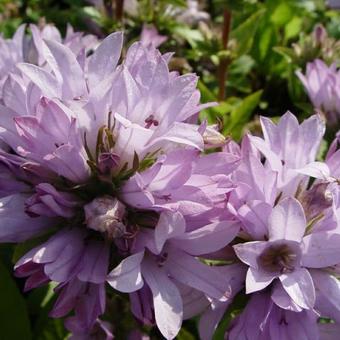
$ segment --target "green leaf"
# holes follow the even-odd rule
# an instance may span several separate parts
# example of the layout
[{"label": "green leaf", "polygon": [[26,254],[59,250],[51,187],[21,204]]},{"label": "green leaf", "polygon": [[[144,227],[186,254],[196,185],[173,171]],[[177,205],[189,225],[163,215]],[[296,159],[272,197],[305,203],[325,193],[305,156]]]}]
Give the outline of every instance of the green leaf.
[{"label": "green leaf", "polygon": [[243,76],[249,73],[255,65],[255,61],[254,60],[251,56],[247,55],[242,55],[241,57],[236,59],[230,64],[229,69],[229,74],[231,75],[235,74],[239,76]]},{"label": "green leaf", "polygon": [[240,25],[234,29],[231,33],[231,38],[236,40],[237,46],[237,54],[239,55],[246,54],[251,48],[253,44],[255,34],[259,24],[260,20],[259,20],[263,15],[265,13],[265,9],[260,9],[252,15]]},{"label": "green leaf", "polygon": [[41,334],[34,339],[35,340],[63,340],[68,338],[68,334],[63,324],[63,320],[61,319],[55,319],[47,318],[44,324],[43,325],[43,329],[41,330]]},{"label": "green leaf", "polygon": [[271,16],[271,22],[278,26],[282,26],[284,25],[290,21],[293,15],[293,13],[292,6],[286,3],[287,2],[282,2],[282,3],[278,5],[274,11]]},{"label": "green leaf", "polygon": [[259,58],[262,60],[264,60],[268,54],[268,52],[271,52],[271,47],[273,43],[274,40],[275,42],[275,34],[274,30],[272,26],[265,26],[265,27],[260,33],[258,44]]},{"label": "green leaf", "polygon": [[227,118],[224,132],[227,134],[231,134],[233,138],[237,139],[237,140],[241,138],[242,132],[244,126],[249,120],[253,111],[258,105],[260,101],[262,93],[262,89],[246,97],[238,104],[235,107],[231,112],[230,116]]},{"label": "green leaf", "polygon": [[210,91],[208,87],[200,80],[199,79],[198,86],[199,91],[200,89],[201,94],[201,98],[202,102],[213,102],[217,100],[217,98],[214,94],[214,93]]},{"label": "green leaf", "polygon": [[189,331],[184,328],[182,328],[176,338],[178,340],[195,340],[195,338]]},{"label": "green leaf", "polygon": [[[217,106],[205,109],[200,113],[200,120],[207,119],[208,123],[210,124],[214,124],[219,121],[218,120],[222,118],[228,113],[232,110],[233,106],[228,102],[226,101],[218,104]],[[216,102],[217,100],[215,94],[211,92],[205,84],[201,81],[199,81],[198,84],[199,91],[200,89],[202,102]]]},{"label": "green leaf", "polygon": [[286,40],[297,37],[301,31],[303,23],[303,19],[301,17],[295,16],[294,16],[290,22],[285,26],[285,38]]},{"label": "green leaf", "polygon": [[190,44],[193,49],[197,48],[199,42],[204,42],[204,38],[202,34],[199,30],[194,29],[190,29],[189,27],[183,25],[179,25],[175,27],[173,31],[174,35],[178,35],[180,37],[184,39]]},{"label": "green leaf", "polygon": [[257,0],[215,0],[213,5],[221,9],[225,9],[226,8],[234,11],[243,10],[248,7],[249,7],[249,5],[256,3]]},{"label": "green leaf", "polygon": [[33,317],[35,321],[33,331],[33,339],[36,340],[56,340],[54,339],[62,340],[67,338],[68,332],[64,327],[62,319],[54,319],[49,317],[49,313],[56,300],[56,295],[54,292],[54,288],[58,285],[55,283],[50,283],[47,285],[36,289],[28,296],[27,302],[30,313]]},{"label": "green leaf", "polygon": [[187,7],[187,4],[185,0],[167,0],[166,2],[168,5],[171,4],[175,6],[181,7],[185,7],[183,8]]},{"label": "green leaf", "polygon": [[282,46],[276,46],[278,47],[274,47],[273,50],[284,57],[285,58],[287,62],[291,63],[295,58],[295,56],[294,51],[290,48]]},{"label": "green leaf", "polygon": [[101,15],[99,11],[94,7],[90,6],[85,6],[87,7],[83,7],[83,12],[90,17],[95,20],[99,20],[98,21],[101,19]]},{"label": "green leaf", "polygon": [[32,339],[29,319],[25,302],[16,284],[8,272],[4,265],[0,261],[0,317],[0,325],[1,339],[12,340],[23,339],[28,340]]},{"label": "green leaf", "polygon": [[57,283],[52,282],[48,283],[48,284],[38,288],[34,289],[29,295],[27,299],[27,306],[30,315],[39,315],[42,313],[44,313],[44,309],[46,309],[50,307],[48,305],[55,296],[54,289],[57,285]]}]

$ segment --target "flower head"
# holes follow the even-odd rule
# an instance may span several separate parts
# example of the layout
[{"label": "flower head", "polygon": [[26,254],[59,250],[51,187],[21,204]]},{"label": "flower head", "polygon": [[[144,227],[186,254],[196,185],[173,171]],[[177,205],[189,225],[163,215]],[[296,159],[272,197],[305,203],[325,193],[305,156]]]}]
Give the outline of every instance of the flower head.
[{"label": "flower head", "polygon": [[[55,40],[39,39],[41,57],[45,60],[45,64],[17,63],[17,70],[23,77],[13,78],[13,89],[17,97],[28,103],[24,111],[9,99],[9,91],[4,91],[4,104],[0,106],[0,110],[4,118],[0,122],[0,134],[5,146],[1,155],[5,172],[13,184],[1,199],[3,223],[0,223],[0,240],[4,242],[22,241],[45,234],[45,240],[22,257],[15,266],[16,275],[27,278],[25,289],[29,290],[52,281],[57,282],[56,292],[58,297],[51,313],[53,317],[68,316],[64,324],[75,335],[92,333],[98,326],[98,319],[105,311],[106,302],[105,285],[107,281],[116,294],[130,293],[135,313],[136,296],[144,296],[145,304],[154,310],[154,319],[163,335],[170,340],[176,336],[182,323],[183,313],[182,289],[189,289],[223,302],[230,297],[230,286],[227,278],[217,270],[201,262],[197,257],[220,250],[235,237],[239,230],[239,224],[222,216],[228,195],[234,188],[228,176],[237,164],[239,158],[225,152],[205,156],[200,154],[204,147],[205,125],[199,126],[190,122],[197,120],[197,113],[205,106],[199,104],[199,93],[196,89],[197,77],[169,72],[167,64],[169,56],[160,54],[154,47],[136,43],[129,48],[125,61],[118,66],[123,41],[122,33],[113,33],[104,40],[90,56],[80,56],[73,49]],[[205,165],[207,161],[215,162],[216,166],[213,170]]]}]

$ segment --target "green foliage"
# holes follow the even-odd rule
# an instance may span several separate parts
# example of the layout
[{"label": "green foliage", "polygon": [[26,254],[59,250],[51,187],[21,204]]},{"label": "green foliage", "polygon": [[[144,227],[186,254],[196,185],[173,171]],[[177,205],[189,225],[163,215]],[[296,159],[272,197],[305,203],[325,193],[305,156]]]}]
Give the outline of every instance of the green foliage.
[{"label": "green foliage", "polygon": [[236,27],[236,29],[232,31],[231,36],[232,39],[235,39],[236,43],[236,51],[238,56],[241,56],[249,52],[253,45],[255,35],[260,22],[260,18],[264,15],[266,9],[262,8],[257,11],[244,21],[243,23]]},{"label": "green foliage", "polygon": [[259,104],[262,93],[262,89],[250,95],[235,103],[235,104],[229,115],[226,115],[224,121],[224,133],[232,136],[235,140],[239,140],[241,138],[244,126],[249,120],[252,114],[255,109]]},{"label": "green foliage", "polygon": [[4,264],[0,262],[0,312],[0,322],[1,338],[8,340],[33,339],[31,334],[30,323],[27,309],[24,298],[22,296],[15,282],[4,265]]}]

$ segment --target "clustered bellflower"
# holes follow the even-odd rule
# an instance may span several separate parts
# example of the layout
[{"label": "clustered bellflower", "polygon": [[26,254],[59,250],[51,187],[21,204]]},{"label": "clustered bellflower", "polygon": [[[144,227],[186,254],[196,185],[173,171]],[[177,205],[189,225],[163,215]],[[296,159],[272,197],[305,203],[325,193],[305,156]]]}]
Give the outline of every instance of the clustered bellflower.
[{"label": "clustered bellflower", "polygon": [[150,44],[135,43],[128,49],[125,60],[119,63],[123,41],[123,33],[112,33],[88,57],[84,47],[78,54],[65,44],[56,40],[37,38],[35,44],[40,44],[38,63],[16,63],[15,78],[10,73],[6,79],[4,87],[10,86],[11,91],[4,90],[2,95],[0,133],[3,144],[1,152],[2,181],[0,241],[5,242],[20,242],[42,235],[45,240],[22,257],[15,266],[15,275],[26,278],[25,290],[29,290],[52,281],[57,283],[56,292],[58,297],[50,315],[57,318],[66,316],[65,325],[76,336],[87,335],[103,324],[99,318],[106,310],[106,288],[130,298],[132,314],[142,322],[157,325],[164,337],[172,340],[180,329],[185,310],[183,299],[188,290],[223,302],[230,297],[230,286],[227,278],[216,269],[201,262],[198,257],[219,250],[234,238],[239,230],[238,222],[222,214],[227,194],[235,188],[228,176],[238,164],[239,157],[227,152],[203,155],[201,151],[213,142],[206,138],[207,125],[196,125],[198,112],[207,105],[199,105],[200,94],[196,89],[197,77],[191,74],[181,76],[169,70],[167,65],[170,55],[163,55]]},{"label": "clustered bellflower", "polygon": [[[243,339],[327,339],[326,334],[336,334],[340,315],[340,285],[338,280],[340,259],[339,198],[339,171],[340,153],[337,140],[332,144],[324,163],[315,160],[324,131],[324,123],[318,115],[312,116],[300,125],[295,117],[288,111],[279,121],[277,125],[273,124],[270,119],[262,117],[261,122],[264,138],[249,135],[245,136],[240,147],[236,145],[226,146],[242,157],[238,167],[233,172],[232,176],[235,187],[229,198],[229,208],[242,225],[237,239],[218,254],[220,260],[224,259],[232,263],[234,274],[234,293],[244,294],[249,300],[241,314],[234,319],[226,334],[226,340]],[[202,339],[210,339],[217,324],[232,303],[218,301],[213,304],[203,313],[200,326]],[[318,324],[319,318],[330,318],[334,323]],[[336,339],[335,335],[330,339]]]},{"label": "clustered bellflower", "polygon": [[[201,104],[196,75],[169,71],[168,64],[172,54],[161,54],[154,46],[158,44],[150,37],[129,46],[122,60],[123,34],[119,32],[111,34],[99,44],[83,45],[83,35],[74,49],[63,39],[50,39],[31,27],[36,59],[19,58],[3,76],[0,101],[0,168],[0,241],[16,243],[34,239],[37,245],[23,255],[15,265],[15,276],[26,278],[25,291],[54,282],[57,299],[50,313],[50,317],[63,318],[74,339],[112,339],[120,324],[110,324],[110,307],[117,297],[128,303],[137,329],[129,329],[131,338],[142,338],[138,325],[156,326],[166,339],[175,339],[184,320],[200,315],[199,330],[202,339],[210,339],[223,316],[242,297],[244,308],[227,329],[226,339],[324,339],[325,334],[336,336],[340,319],[340,285],[337,278],[340,272],[340,154],[338,137],[331,144],[324,162],[315,160],[326,126],[318,114],[301,123],[288,111],[276,125],[268,118],[261,117],[263,138],[246,134],[240,145],[224,139],[215,126],[207,126],[206,122],[198,123],[199,111],[215,103]],[[7,42],[10,50],[13,41],[28,39],[23,32]],[[331,319],[331,324],[318,323],[319,318]]]}]

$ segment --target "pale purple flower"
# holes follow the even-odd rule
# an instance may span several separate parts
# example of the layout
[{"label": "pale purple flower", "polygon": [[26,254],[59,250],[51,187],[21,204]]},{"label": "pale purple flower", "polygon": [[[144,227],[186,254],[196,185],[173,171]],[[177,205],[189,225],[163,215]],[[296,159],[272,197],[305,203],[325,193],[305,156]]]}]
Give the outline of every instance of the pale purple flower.
[{"label": "pale purple flower", "polygon": [[[315,289],[309,268],[327,268],[340,262],[340,252],[338,246],[340,239],[340,233],[327,231],[313,232],[306,235],[306,221],[302,206],[296,199],[286,198],[275,206],[268,218],[268,241],[255,241],[234,245],[235,251],[240,260],[249,266],[246,281],[246,294],[262,290],[272,283],[275,279],[279,279],[284,290],[289,296],[291,300],[287,309],[313,309],[315,302]],[[283,291],[279,293],[282,287],[278,284],[273,293],[277,299],[276,303],[280,305],[287,298],[283,296]],[[324,244],[328,244],[325,250]]]},{"label": "pale purple flower", "polygon": [[[199,328],[200,338],[203,340],[207,340],[211,339],[219,323],[230,306],[233,300],[228,298],[228,301],[222,301],[213,300],[202,314],[199,324]],[[244,288],[244,284],[246,272],[246,268],[239,263],[235,263],[227,266],[219,266],[220,273],[230,278],[230,282],[232,297],[233,298]]]},{"label": "pale purple flower", "polygon": [[276,339],[289,340],[294,338],[308,340],[318,340],[320,339],[316,321],[317,317],[316,313],[309,311],[303,311],[298,313],[282,309],[276,306],[270,298],[270,294],[264,293],[253,294],[243,312],[233,322],[225,337],[227,340],[250,339],[258,340],[271,339]]},{"label": "pale purple flower", "polygon": [[294,195],[298,187],[303,188],[306,186],[306,179],[298,173],[298,170],[315,161],[316,156],[323,136],[325,131],[325,126],[319,115],[315,115],[309,118],[300,124],[295,116],[291,113],[287,111],[280,119],[276,126],[269,118],[261,117],[261,123],[264,135],[264,139],[254,136],[250,136],[251,142],[266,158],[266,164],[274,171],[278,173],[277,184],[278,189],[287,195]]},{"label": "pale purple flower", "polygon": [[231,216],[223,216],[228,194],[235,189],[230,179],[231,172],[238,166],[239,157],[226,152],[207,155],[199,155],[204,148],[205,125],[192,124],[200,110],[210,104],[199,105],[200,94],[196,88],[197,77],[191,74],[183,76],[170,72],[167,65],[170,55],[161,55],[154,47],[136,43],[129,48],[125,61],[118,65],[123,41],[121,33],[113,33],[101,43],[92,55],[80,54],[58,41],[35,38],[44,65],[21,63],[16,65],[22,74],[8,78],[1,106],[0,136],[4,144],[3,159],[5,176],[14,184],[3,189],[0,231],[0,241],[5,242],[23,241],[48,232],[47,240],[31,250],[19,260],[15,267],[16,276],[27,277],[25,289],[29,290],[52,281],[57,282],[56,292],[58,297],[51,313],[53,317],[67,317],[64,324],[76,336],[93,333],[98,325],[98,319],[105,311],[105,281],[117,291],[130,294],[133,315],[149,325],[155,323],[167,339],[173,339],[180,329],[188,298],[183,292],[190,290],[200,295],[204,306],[210,297],[218,301],[226,301],[231,295],[228,275],[201,262],[198,258],[221,249],[234,239],[240,228],[239,223]]},{"label": "pale purple flower", "polygon": [[305,75],[298,71],[297,74],[305,88],[312,103],[315,108],[320,110],[325,113],[329,120],[330,124],[337,122],[339,115],[339,109],[340,99],[339,95],[340,83],[340,76],[335,63],[330,66],[326,65],[324,61],[317,59],[312,62],[307,64]]},{"label": "pale purple flower", "polygon": [[147,47],[151,45],[152,46],[156,48],[160,46],[162,44],[168,39],[167,36],[160,35],[158,31],[155,26],[148,26],[144,24],[142,30],[140,39],[141,43]]},{"label": "pale purple flower", "polygon": [[[121,190],[121,199],[130,205],[138,208],[160,210],[167,209],[176,210],[182,213],[191,223],[206,224],[210,222],[216,221],[223,211],[226,203],[226,195],[235,189],[228,177],[228,175],[238,166],[239,158],[224,152],[200,156],[196,150],[183,150],[175,150],[161,157],[154,163],[152,167],[141,173],[137,173],[128,180],[123,186]],[[212,163],[216,164],[213,169],[208,165]],[[181,162],[177,163],[180,158]]]},{"label": "pale purple flower", "polygon": [[[135,151],[141,161],[147,154],[151,154],[162,148],[167,148],[171,145],[183,144],[202,149],[204,144],[201,131],[194,125],[187,123],[189,119],[206,106],[199,105],[199,93],[196,89],[197,77],[190,74],[179,76],[169,71],[167,65],[168,56],[163,56],[153,48],[146,48],[140,43],[133,44],[129,49],[124,63],[117,67],[122,45],[122,33],[114,33],[105,39],[92,56],[81,63],[67,47],[53,41],[47,41],[42,50],[48,65],[53,70],[53,74],[48,72],[44,69],[30,64],[18,64],[19,69],[34,82],[33,91],[26,91],[23,96],[33,105],[25,111],[33,115],[37,104],[36,96],[42,95],[51,98],[59,98],[73,111],[72,116],[77,119],[77,124],[80,128],[80,133],[92,153],[96,148],[98,130],[110,122],[116,139],[114,148],[108,144],[102,152],[107,153],[113,152],[115,156],[115,162],[120,161],[117,170],[127,162],[131,167]],[[14,106],[10,108],[19,113]],[[65,108],[65,115],[69,115]]]},{"label": "pale purple flower", "polygon": [[339,9],[340,9],[340,1],[338,0],[327,0],[327,4],[330,8]]},{"label": "pale purple flower", "polygon": [[21,25],[17,30],[12,39],[5,39],[0,35],[0,99],[1,97],[1,89],[5,80],[7,75],[14,70],[16,63],[24,61],[23,50],[24,52],[23,41],[24,37],[25,25]]},{"label": "pale purple flower", "polygon": [[199,23],[201,21],[207,21],[210,19],[210,15],[206,11],[200,10],[199,5],[199,1],[195,0],[187,0],[187,9],[176,18],[180,22],[187,23],[185,24],[191,25]]},{"label": "pale purple flower", "polygon": [[[234,320],[231,329],[226,335],[226,339],[266,339],[275,338],[290,339],[297,334],[302,339],[324,339],[320,336],[333,329],[319,331],[317,320],[318,316],[338,322],[340,315],[340,287],[338,279],[340,255],[339,248],[340,237],[339,208],[338,162],[337,139],[333,142],[324,163],[315,161],[315,156],[323,131],[323,124],[314,116],[300,126],[291,114],[286,114],[279,123],[281,131],[267,119],[261,119],[265,130],[265,142],[257,137],[245,136],[240,147],[232,142],[226,143],[224,150],[241,158],[233,170],[230,178],[235,188],[228,196],[227,206],[230,214],[241,222],[241,229],[238,235],[240,242],[234,242],[233,250],[228,246],[210,255],[215,260],[231,262],[229,272],[234,271],[233,275],[228,275],[230,284],[238,283],[232,290],[235,294],[241,289],[243,281],[250,300],[242,314]],[[200,319],[200,337],[205,340],[211,339],[213,332],[226,311],[232,304],[232,298],[225,302],[212,302]],[[289,185],[282,186],[282,176],[285,172],[291,175]],[[292,141],[296,141],[293,151],[289,152]],[[317,177],[312,184],[308,183],[309,177]],[[275,167],[279,162],[289,167]],[[296,192],[296,197],[290,196],[289,191]],[[264,162],[259,151],[267,158]],[[303,157],[295,158],[303,153]],[[246,278],[243,270],[247,270]],[[237,257],[244,266],[237,261]]]},{"label": "pale purple flower", "polygon": [[192,231],[186,232],[185,220],[179,212],[162,212],[152,238],[147,236],[151,234],[148,230],[144,231],[135,246],[137,253],[123,260],[108,276],[108,281],[111,286],[123,292],[133,292],[142,287],[144,280],[150,288],[152,296],[156,323],[166,339],[173,339],[180,329],[183,316],[183,304],[180,292],[176,283],[178,281],[183,284],[198,290],[215,299],[223,301],[227,300],[231,295],[230,287],[228,281],[217,268],[209,267],[194,258],[220,249],[235,237],[239,229],[239,225],[234,222],[224,221],[210,224]]},{"label": "pale purple flower", "polygon": [[0,100],[2,96],[3,87],[8,76],[13,77],[18,74],[15,65],[20,62],[27,62],[38,65],[43,66],[46,61],[42,53],[43,39],[52,40],[67,46],[78,56],[83,53],[88,52],[96,47],[98,43],[98,41],[96,37],[92,35],[85,35],[80,32],[74,32],[72,26],[68,24],[66,37],[63,39],[58,29],[54,26],[50,24],[44,25],[41,27],[31,24],[29,27],[33,37],[31,37],[25,34],[26,25],[20,25],[12,39],[5,39],[0,36]]},{"label": "pale purple flower", "polygon": [[[315,155],[324,129],[315,116],[299,126],[291,114],[286,114],[279,123],[281,131],[267,119],[262,119],[265,137],[265,142],[257,137],[245,136],[241,148],[227,144],[225,149],[237,155],[242,155],[239,165],[233,173],[232,179],[236,188],[230,195],[229,202],[230,211],[243,223],[239,235],[244,242],[233,245],[237,257],[248,267],[245,283],[246,293],[250,295],[250,300],[241,316],[236,319],[226,339],[252,338],[257,339],[277,338],[290,339],[293,334],[298,334],[303,339],[320,339],[317,327],[317,315],[328,318],[338,322],[340,314],[336,306],[340,305],[340,286],[336,277],[338,272],[340,232],[339,225],[339,201],[337,140],[333,143],[324,163],[315,161]],[[211,320],[221,317],[221,305],[205,313],[202,319],[201,332],[204,336],[204,329],[209,329],[206,315],[211,315]],[[282,186],[282,176],[285,172],[291,183]],[[254,146],[266,157],[264,165]],[[311,186],[308,182],[310,176],[317,178]],[[289,192],[295,193],[298,188],[296,199],[291,197]],[[217,253],[223,260],[228,253]],[[306,324],[313,332],[304,327],[300,328],[300,324]],[[294,151],[289,148],[295,140]],[[258,313],[254,316],[255,307]],[[284,323],[276,322],[277,318]],[[304,153],[302,157],[295,157]],[[313,139],[312,135],[319,137]]]}]

